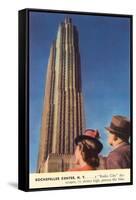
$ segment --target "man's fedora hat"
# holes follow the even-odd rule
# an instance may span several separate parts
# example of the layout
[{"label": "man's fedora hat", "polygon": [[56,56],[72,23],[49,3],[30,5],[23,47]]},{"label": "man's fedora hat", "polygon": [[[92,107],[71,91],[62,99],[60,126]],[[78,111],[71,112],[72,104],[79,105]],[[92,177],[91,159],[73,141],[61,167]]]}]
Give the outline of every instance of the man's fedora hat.
[{"label": "man's fedora hat", "polygon": [[130,121],[127,117],[118,115],[115,116],[114,117],[113,115],[112,120],[109,127],[105,127],[105,129],[112,133],[113,133],[122,138],[124,138],[124,139],[129,137],[130,133]]},{"label": "man's fedora hat", "polygon": [[100,136],[98,130],[88,129],[86,130],[85,130],[83,134],[76,137],[75,140],[75,144],[78,145],[78,143],[84,140],[88,140],[93,142],[95,144],[96,150],[99,154],[101,150],[102,150],[103,146],[101,142],[99,140]]}]

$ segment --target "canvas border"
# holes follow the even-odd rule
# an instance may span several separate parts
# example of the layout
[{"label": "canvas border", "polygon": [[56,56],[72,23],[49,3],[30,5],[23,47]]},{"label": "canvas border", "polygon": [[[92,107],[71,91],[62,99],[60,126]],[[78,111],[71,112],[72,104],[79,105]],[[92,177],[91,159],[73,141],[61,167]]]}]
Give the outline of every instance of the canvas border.
[{"label": "canvas border", "polygon": [[[114,186],[133,185],[133,15],[122,14],[104,13],[87,12],[62,10],[35,9],[31,8],[27,9],[19,10],[19,26],[18,24],[19,30],[18,32],[19,36],[19,75],[18,73],[19,81],[18,79],[19,87],[18,96],[19,108],[18,106],[19,114],[18,112],[19,118],[18,123],[19,127],[18,142],[18,149],[19,153],[18,162],[18,188],[24,191],[31,191],[50,190],[71,189],[82,188],[105,187],[110,186]],[[29,188],[29,140],[30,142],[29,133],[29,12],[40,12],[53,13],[74,14],[85,15],[98,16],[119,17],[130,18],[130,110],[131,132],[131,139],[132,137],[131,145],[131,159],[130,182],[122,183],[100,184],[93,185],[71,186],[58,187],[42,188],[37,188],[35,189]]]}]

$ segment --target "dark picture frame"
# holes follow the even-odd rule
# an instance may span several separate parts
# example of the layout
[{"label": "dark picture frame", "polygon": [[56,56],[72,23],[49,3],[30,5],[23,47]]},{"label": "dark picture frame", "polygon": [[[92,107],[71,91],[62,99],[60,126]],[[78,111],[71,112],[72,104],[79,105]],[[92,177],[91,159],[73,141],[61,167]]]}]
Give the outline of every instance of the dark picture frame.
[{"label": "dark picture frame", "polygon": [[[19,119],[18,124],[19,126],[18,143],[18,189],[25,191],[48,190],[65,189],[84,188],[103,187],[107,186],[111,186],[132,185],[133,183],[133,16],[131,15],[122,14],[102,13],[85,12],[73,11],[51,10],[41,9],[25,9],[19,11],[19,28],[18,32],[19,36],[19,71],[18,75],[19,79],[18,78],[19,87],[18,94],[19,108],[18,106],[19,111],[18,116],[19,114]],[[129,107],[130,111],[131,133],[131,157],[130,178],[130,182],[104,184],[81,185],[67,186],[66,185],[59,187],[31,188],[29,187],[30,179],[29,175],[30,171],[30,123],[29,119],[30,115],[29,111],[30,105],[30,101],[29,97],[30,93],[30,86],[29,88],[30,80],[29,82],[30,76],[29,64],[30,54],[29,56],[30,50],[29,42],[30,38],[30,12],[57,14],[62,14],[69,15],[71,14],[83,16],[97,16],[119,18],[130,19],[129,44],[130,54],[129,63],[130,67],[129,71],[130,85],[130,103]]]}]

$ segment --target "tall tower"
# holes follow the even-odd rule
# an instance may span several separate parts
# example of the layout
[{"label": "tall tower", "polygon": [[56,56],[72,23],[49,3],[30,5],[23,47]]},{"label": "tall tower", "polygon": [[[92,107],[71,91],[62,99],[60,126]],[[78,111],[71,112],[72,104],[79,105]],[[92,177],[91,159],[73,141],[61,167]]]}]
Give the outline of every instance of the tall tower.
[{"label": "tall tower", "polygon": [[83,99],[81,85],[81,68],[79,48],[79,43],[78,32],[76,26],[72,24],[72,19],[67,17],[64,22],[59,25],[56,41],[54,41],[51,47],[49,56],[47,72],[45,93],[43,109],[41,128],[41,132],[39,152],[37,170],[37,172],[63,171],[70,167],[72,162],[71,158],[74,152],[74,139],[77,135],[82,134],[85,127],[85,122],[83,104]]}]

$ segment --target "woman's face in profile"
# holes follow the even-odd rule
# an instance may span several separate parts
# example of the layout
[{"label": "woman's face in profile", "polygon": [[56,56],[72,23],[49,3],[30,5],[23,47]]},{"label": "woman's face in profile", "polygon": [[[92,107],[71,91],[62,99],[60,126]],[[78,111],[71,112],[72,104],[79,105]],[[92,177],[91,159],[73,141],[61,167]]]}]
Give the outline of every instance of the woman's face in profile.
[{"label": "woman's face in profile", "polygon": [[81,152],[78,144],[75,149],[75,163],[77,164],[81,163],[79,162],[81,157]]}]

